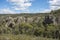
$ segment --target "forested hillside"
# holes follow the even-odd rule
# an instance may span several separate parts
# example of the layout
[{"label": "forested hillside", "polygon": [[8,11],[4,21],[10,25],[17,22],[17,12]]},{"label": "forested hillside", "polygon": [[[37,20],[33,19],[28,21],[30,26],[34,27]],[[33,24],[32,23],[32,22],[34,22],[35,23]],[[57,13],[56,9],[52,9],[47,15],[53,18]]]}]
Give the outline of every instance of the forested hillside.
[{"label": "forested hillside", "polygon": [[[37,40],[37,39],[40,40],[39,37],[44,37],[41,40],[45,40],[45,38],[48,38],[46,40],[48,39],[49,40],[49,38],[52,38],[51,40],[55,39],[54,40],[58,40],[60,38],[60,17],[59,14],[60,14],[60,10],[51,11],[50,13],[36,13],[36,14],[26,14],[26,13],[23,13],[23,14],[0,14],[0,35],[1,35],[1,38],[4,34],[7,34],[7,35],[10,34],[9,36],[11,35],[16,35],[15,37],[17,36],[18,37],[18,39],[15,39],[15,40],[20,40],[19,38],[20,36],[17,36],[17,35],[21,35],[21,38],[23,35],[30,35],[30,36],[32,35],[32,36],[34,36],[36,39],[33,40]],[[30,40],[30,38],[25,40]],[[5,40],[3,39],[4,37],[1,40]],[[37,36],[38,38],[36,38]],[[23,38],[21,40],[23,40]],[[8,40],[10,40],[9,38]],[[14,38],[13,39],[14,40]],[[32,40],[33,38],[31,40]],[[24,36],[25,37],[25,36]],[[10,37],[9,37],[10,38]]]}]

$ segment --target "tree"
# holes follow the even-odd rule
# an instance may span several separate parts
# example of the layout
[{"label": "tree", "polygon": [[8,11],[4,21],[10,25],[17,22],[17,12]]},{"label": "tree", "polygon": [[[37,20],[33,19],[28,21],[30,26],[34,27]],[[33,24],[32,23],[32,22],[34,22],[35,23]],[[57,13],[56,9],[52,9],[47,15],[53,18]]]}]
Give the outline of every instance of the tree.
[{"label": "tree", "polygon": [[19,25],[19,29],[21,33],[26,34],[30,34],[30,33],[32,30],[33,26],[28,23],[22,23]]}]

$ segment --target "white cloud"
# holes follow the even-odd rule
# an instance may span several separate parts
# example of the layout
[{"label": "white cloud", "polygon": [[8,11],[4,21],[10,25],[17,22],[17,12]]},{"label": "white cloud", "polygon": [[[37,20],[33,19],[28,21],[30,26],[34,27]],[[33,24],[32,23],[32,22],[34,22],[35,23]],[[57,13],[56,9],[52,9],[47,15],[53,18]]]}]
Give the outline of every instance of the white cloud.
[{"label": "white cloud", "polygon": [[12,3],[13,6],[11,7],[15,10],[25,10],[29,8],[29,7],[33,5],[32,4],[31,1],[33,0],[6,0],[11,3]]},{"label": "white cloud", "polygon": [[15,13],[15,12],[7,8],[7,10],[5,7],[4,9],[0,9],[0,14],[11,14]]},{"label": "white cloud", "polygon": [[46,9],[42,11],[39,12],[42,13],[48,13],[52,11],[50,9]]},{"label": "white cloud", "polygon": [[49,0],[49,3],[48,1],[50,9],[46,9],[42,11],[39,12],[43,13],[47,13],[52,11],[50,10],[55,10],[60,9],[60,0]]},{"label": "white cloud", "polygon": [[50,9],[55,10],[59,9],[60,7],[60,0],[51,0],[49,1],[50,7]]}]

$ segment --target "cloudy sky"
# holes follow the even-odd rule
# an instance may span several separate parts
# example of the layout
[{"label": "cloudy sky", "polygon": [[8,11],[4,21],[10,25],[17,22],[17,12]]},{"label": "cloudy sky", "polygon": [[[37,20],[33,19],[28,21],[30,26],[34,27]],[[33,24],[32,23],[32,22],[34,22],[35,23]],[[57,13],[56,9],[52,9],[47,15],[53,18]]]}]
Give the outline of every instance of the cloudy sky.
[{"label": "cloudy sky", "polygon": [[0,0],[0,14],[3,13],[35,13],[44,12],[42,13],[46,12],[50,12],[51,10],[55,10],[60,8],[60,0]]}]

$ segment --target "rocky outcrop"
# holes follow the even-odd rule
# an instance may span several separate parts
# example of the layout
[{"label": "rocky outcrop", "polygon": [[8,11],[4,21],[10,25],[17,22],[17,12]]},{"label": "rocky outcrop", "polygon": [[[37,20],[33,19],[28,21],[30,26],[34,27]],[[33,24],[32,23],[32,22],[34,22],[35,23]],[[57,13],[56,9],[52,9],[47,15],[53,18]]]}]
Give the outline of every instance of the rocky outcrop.
[{"label": "rocky outcrop", "polygon": [[32,16],[34,17],[30,16],[32,17],[24,16],[19,16],[13,17],[9,16],[4,18],[3,16],[3,20],[0,20],[2,22],[3,21],[6,25],[10,27],[10,26],[13,27],[15,27],[13,25],[22,23],[23,22],[30,23],[35,22],[33,23],[45,22],[43,23],[48,24],[52,23],[56,25],[58,23],[60,23],[60,17],[58,17],[58,18],[52,15],[47,15],[49,16],[42,16],[44,17],[38,16]]},{"label": "rocky outcrop", "polygon": [[17,24],[19,24],[23,22],[24,24],[24,22],[27,23],[33,23],[31,22],[38,23],[41,19],[41,17],[29,17],[21,16],[13,17],[9,16],[5,18],[2,18],[4,19],[0,21],[2,22],[3,20],[3,22],[2,26],[3,24],[7,27],[11,27],[11,28],[15,26]]},{"label": "rocky outcrop", "polygon": [[56,21],[57,25],[60,25],[60,17],[56,17]]}]

